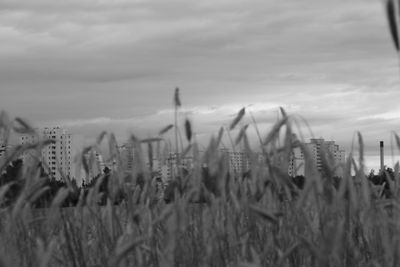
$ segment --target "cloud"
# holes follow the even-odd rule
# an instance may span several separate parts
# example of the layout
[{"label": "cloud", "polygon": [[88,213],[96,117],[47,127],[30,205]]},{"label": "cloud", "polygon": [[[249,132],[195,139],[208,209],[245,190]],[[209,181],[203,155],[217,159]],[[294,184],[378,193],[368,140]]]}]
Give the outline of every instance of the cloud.
[{"label": "cloud", "polygon": [[[199,135],[207,136],[229,123],[241,107],[247,107],[265,132],[275,120],[280,106],[284,107],[289,113],[306,118],[316,135],[334,139],[349,147],[354,132],[358,130],[365,134],[368,149],[374,150],[373,145],[380,138],[390,138],[390,130],[397,130],[398,69],[397,60],[388,31],[382,3],[370,1],[330,1],[310,0],[294,1],[230,0],[209,0],[197,2],[180,0],[120,1],[71,0],[62,2],[49,0],[15,1],[8,0],[0,2],[0,93],[0,107],[15,116],[27,117],[33,124],[46,125],[53,124],[64,125],[89,137],[104,129],[126,136],[132,130],[144,136],[157,133],[158,127],[171,122],[173,89],[178,85],[182,90],[183,116],[188,116]],[[243,123],[252,123],[251,118],[246,117]]]}]

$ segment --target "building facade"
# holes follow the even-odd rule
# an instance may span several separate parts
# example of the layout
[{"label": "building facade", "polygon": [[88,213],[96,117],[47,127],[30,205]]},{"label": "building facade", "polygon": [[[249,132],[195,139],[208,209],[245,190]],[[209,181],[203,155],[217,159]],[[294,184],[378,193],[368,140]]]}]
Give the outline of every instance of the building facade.
[{"label": "building facade", "polygon": [[53,177],[58,180],[62,179],[64,175],[71,178],[75,176],[73,165],[73,135],[69,133],[64,129],[59,127],[55,127],[51,128],[44,128],[41,133],[44,140],[51,140],[54,142],[49,145],[45,146],[42,150],[42,157],[43,161],[48,168],[49,174]]},{"label": "building facade", "polygon": [[345,162],[345,151],[337,144],[333,141],[326,141],[322,138],[311,138],[309,143],[304,143],[304,147],[308,150],[310,156],[310,160],[305,159],[304,151],[298,148],[293,151],[291,157],[289,165],[289,175],[293,176],[300,175],[307,175],[306,172],[314,170],[321,172],[323,171],[323,167],[324,161],[333,169],[335,176],[343,177],[343,166]]},{"label": "building facade", "polygon": [[0,163],[1,161],[5,155],[6,153],[7,148],[5,143],[0,140]]},{"label": "building facade", "polygon": [[118,147],[120,155],[121,165],[122,169],[126,171],[130,172],[133,170],[134,162],[134,148],[133,143],[127,143],[123,145],[119,147]]},{"label": "building facade", "polygon": [[74,155],[74,135],[67,132],[64,128],[58,127],[47,128],[37,129],[37,133],[27,134],[18,134],[16,138],[15,145],[22,145],[35,144],[41,140],[51,140],[52,143],[42,147],[40,151],[27,150],[22,156],[22,158],[25,162],[29,160],[34,159],[41,161],[44,169],[51,177],[60,180],[64,177],[74,178],[76,174],[75,172]]},{"label": "building facade", "polygon": [[242,151],[233,151],[226,149],[221,149],[222,154],[223,154],[228,161],[229,171],[231,173],[242,174],[250,170],[250,161],[248,156],[246,152]]},{"label": "building facade", "polygon": [[305,174],[305,164],[304,155],[301,150],[300,148],[294,148],[292,152],[291,153],[289,160],[288,172],[289,176],[293,177],[298,176],[304,176]]}]

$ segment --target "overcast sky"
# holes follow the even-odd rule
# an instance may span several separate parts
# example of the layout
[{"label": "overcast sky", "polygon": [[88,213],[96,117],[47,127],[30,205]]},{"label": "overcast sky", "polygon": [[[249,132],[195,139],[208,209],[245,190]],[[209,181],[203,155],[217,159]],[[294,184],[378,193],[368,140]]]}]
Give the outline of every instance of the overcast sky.
[{"label": "overcast sky", "polygon": [[[81,0],[65,1],[43,0],[2,0],[0,4],[0,109],[6,110],[12,117],[21,116],[37,126],[63,126],[90,139],[103,130],[113,130],[122,141],[130,132],[142,137],[149,137],[166,125],[173,122],[172,103],[174,88],[179,86],[184,109],[181,117],[190,116],[199,140],[206,138],[220,127],[229,123],[241,107],[249,107],[265,135],[276,119],[278,107],[282,106],[291,114],[304,117],[310,125],[315,136],[336,141],[348,151],[355,131],[362,131],[371,168],[377,166],[379,140],[385,140],[389,146],[392,131],[400,131],[400,85],[398,61],[389,34],[382,1],[372,0],[291,0],[287,1],[259,0],[205,0],[201,1],[167,0]],[[250,123],[251,119],[246,117],[244,123]]]}]

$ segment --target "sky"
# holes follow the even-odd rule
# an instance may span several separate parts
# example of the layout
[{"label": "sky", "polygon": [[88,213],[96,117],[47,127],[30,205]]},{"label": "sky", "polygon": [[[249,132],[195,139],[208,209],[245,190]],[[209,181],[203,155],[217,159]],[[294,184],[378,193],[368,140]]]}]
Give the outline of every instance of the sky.
[{"label": "sky", "polygon": [[[266,0],[205,0],[201,1],[179,0],[68,0],[64,1],[44,0],[2,0],[0,4],[0,109],[5,111],[12,117],[22,117],[37,127],[62,126],[74,133],[83,135],[87,140],[92,140],[103,130],[115,133],[121,142],[132,133],[142,138],[154,136],[161,128],[173,122],[173,95],[175,87],[179,87],[182,104],[180,119],[190,118],[197,139],[204,142],[222,126],[227,126],[241,108],[246,106],[247,114],[241,124],[252,123],[249,112],[254,116],[263,135],[267,134],[278,117],[278,108],[282,107],[300,122],[303,117],[311,127],[312,135],[303,122],[300,130],[307,138],[313,136],[335,141],[350,153],[355,132],[360,131],[364,138],[367,163],[375,169],[379,166],[379,140],[385,140],[388,158],[391,154],[389,147],[393,140],[393,132],[400,131],[400,97],[399,61],[390,37],[382,0],[290,0],[286,1]],[[254,134],[254,128],[249,127],[249,135]]]}]

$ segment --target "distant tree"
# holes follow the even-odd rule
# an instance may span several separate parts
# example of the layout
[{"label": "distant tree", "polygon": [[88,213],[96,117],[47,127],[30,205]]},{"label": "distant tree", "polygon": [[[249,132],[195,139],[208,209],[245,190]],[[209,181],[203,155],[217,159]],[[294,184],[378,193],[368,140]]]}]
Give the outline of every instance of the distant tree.
[{"label": "distant tree", "polygon": [[22,159],[18,159],[13,161],[6,167],[6,168],[5,172],[0,176],[0,185],[3,185],[13,181],[19,180],[22,169],[23,163]]},{"label": "distant tree", "polygon": [[380,174],[375,174],[375,170],[371,170],[371,171],[367,177],[367,178],[372,184],[377,185],[383,186],[382,196],[386,198],[391,198],[392,196],[389,180],[393,181],[395,176],[394,172],[392,168],[386,168],[385,171],[378,173]]},{"label": "distant tree", "polygon": [[23,179],[21,177],[23,163],[22,159],[19,159],[12,161],[6,168],[5,172],[0,176],[0,187],[8,184],[11,183],[10,187],[5,194],[2,205],[5,206],[12,204],[18,197],[23,189],[24,183]]}]

